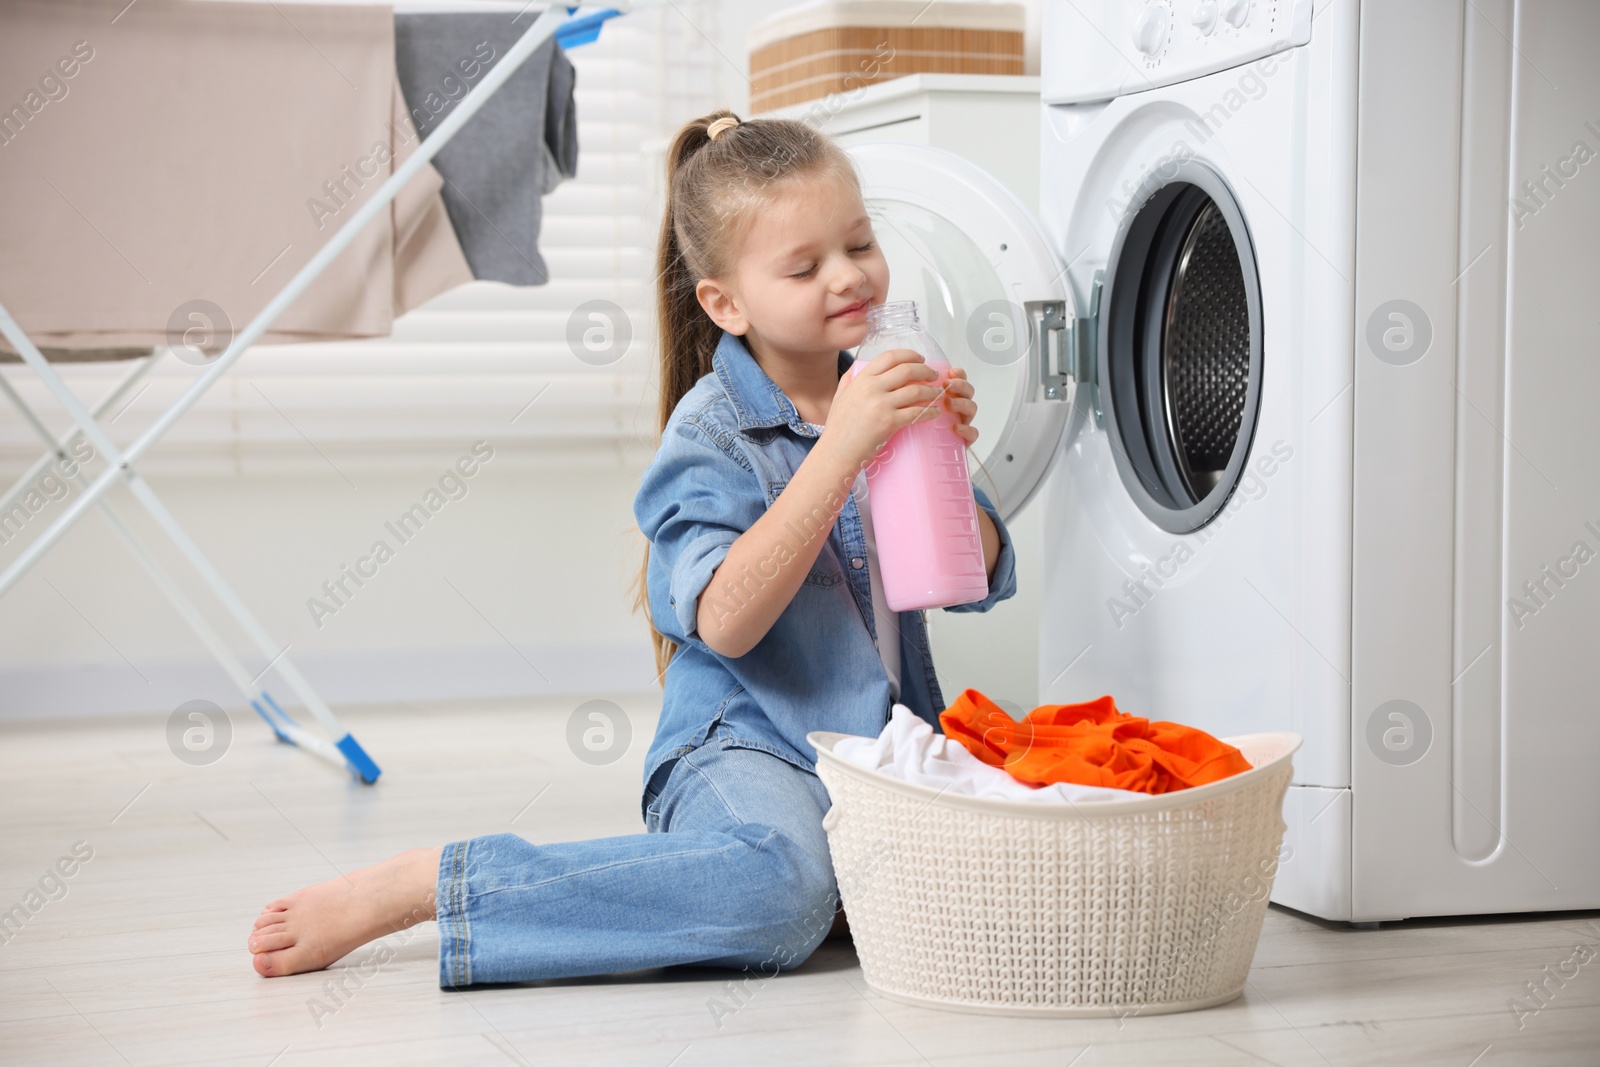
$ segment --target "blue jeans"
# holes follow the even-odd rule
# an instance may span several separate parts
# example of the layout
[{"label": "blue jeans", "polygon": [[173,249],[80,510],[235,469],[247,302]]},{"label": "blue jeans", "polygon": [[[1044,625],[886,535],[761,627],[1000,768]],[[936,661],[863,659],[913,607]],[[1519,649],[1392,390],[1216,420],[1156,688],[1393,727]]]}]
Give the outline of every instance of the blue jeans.
[{"label": "blue jeans", "polygon": [[822,819],[831,803],[820,778],[777,756],[745,746],[714,729],[703,745],[659,767],[644,791],[647,833],[537,845],[508,832],[451,843],[442,850],[436,899],[441,987],[592,975],[684,964],[747,968],[766,977],[802,963],[828,934],[837,905],[836,885]]}]

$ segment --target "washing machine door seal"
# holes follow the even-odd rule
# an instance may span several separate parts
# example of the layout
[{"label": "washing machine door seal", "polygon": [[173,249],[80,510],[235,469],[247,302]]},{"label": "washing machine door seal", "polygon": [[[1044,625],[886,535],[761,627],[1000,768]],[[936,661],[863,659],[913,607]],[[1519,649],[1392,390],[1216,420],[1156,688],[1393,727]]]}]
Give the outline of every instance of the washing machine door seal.
[{"label": "washing machine door seal", "polygon": [[1141,191],[1124,216],[1111,249],[1100,295],[1097,398],[1123,485],[1144,514],[1162,529],[1179,534],[1197,531],[1218,514],[1244,473],[1259,411],[1263,365],[1262,292],[1253,242],[1237,196],[1213,168],[1191,159],[1178,165],[1168,179]]},{"label": "washing machine door seal", "polygon": [[863,142],[846,149],[856,163],[877,240],[889,262],[891,298],[917,300],[926,324],[953,364],[964,368],[974,385],[979,439],[973,447],[972,479],[989,494],[1003,520],[1010,520],[1036,493],[1064,449],[1081,368],[1089,366],[1088,346],[1078,340],[1094,336],[1086,321],[1075,316],[1066,270],[1033,213],[993,176],[956,154],[928,146],[896,142]]}]

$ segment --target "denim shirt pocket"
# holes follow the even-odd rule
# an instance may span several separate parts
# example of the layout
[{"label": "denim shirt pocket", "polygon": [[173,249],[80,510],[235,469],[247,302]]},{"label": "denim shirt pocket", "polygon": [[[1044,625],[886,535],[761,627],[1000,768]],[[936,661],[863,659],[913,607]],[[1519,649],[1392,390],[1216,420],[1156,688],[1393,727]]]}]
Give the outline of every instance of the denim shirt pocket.
[{"label": "denim shirt pocket", "polygon": [[[842,567],[838,565],[836,554],[830,551],[830,544],[824,544],[813,567],[806,576],[802,584],[827,588],[843,584],[845,577]],[[766,482],[767,501],[769,509],[776,500],[788,483],[788,479]],[[831,542],[832,533],[828,536]]]}]

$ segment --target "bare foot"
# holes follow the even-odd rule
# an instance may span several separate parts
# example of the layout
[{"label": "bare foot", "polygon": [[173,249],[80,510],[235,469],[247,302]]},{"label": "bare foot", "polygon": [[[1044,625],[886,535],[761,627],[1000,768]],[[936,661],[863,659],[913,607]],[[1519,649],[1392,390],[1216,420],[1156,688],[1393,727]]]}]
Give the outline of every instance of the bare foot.
[{"label": "bare foot", "polygon": [[255,970],[263,976],[274,977],[322,969],[369,941],[436,917],[435,892],[442,848],[410,849],[378,864],[300,890],[268,904],[256,921],[248,942]]}]

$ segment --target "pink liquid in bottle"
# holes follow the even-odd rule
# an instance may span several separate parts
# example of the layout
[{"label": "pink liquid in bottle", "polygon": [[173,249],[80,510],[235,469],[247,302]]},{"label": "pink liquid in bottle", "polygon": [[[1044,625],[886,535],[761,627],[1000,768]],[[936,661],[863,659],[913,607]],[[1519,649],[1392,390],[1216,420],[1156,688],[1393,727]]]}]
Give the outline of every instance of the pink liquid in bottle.
[{"label": "pink liquid in bottle", "polygon": [[[944,411],[896,431],[865,471],[885,597],[890,610],[900,611],[953,606],[983,599],[989,590],[976,504],[971,484],[964,442],[954,431],[957,421],[954,413]],[[940,348],[919,322],[915,301],[888,302],[868,310],[869,330],[848,373],[854,377],[879,353],[904,347],[917,351],[940,376],[937,384],[943,385],[951,366]]]}]

